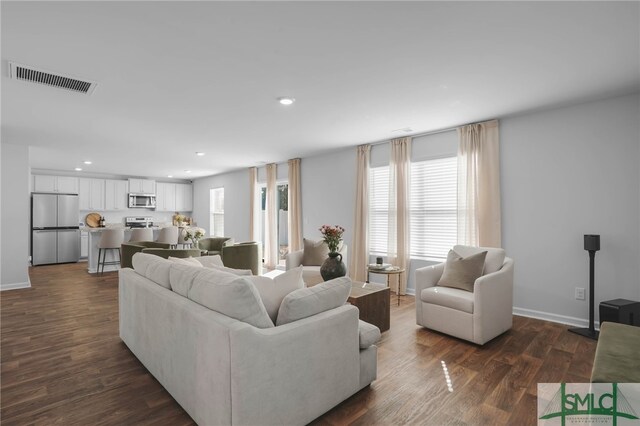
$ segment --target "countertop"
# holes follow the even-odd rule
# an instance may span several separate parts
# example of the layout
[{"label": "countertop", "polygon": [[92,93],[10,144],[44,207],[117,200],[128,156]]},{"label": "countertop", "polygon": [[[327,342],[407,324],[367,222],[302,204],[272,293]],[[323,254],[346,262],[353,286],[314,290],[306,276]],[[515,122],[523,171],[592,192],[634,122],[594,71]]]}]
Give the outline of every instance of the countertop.
[{"label": "countertop", "polygon": [[[88,227],[80,227],[80,230],[84,232],[90,232],[92,233],[101,232],[106,229],[121,229],[125,231],[129,231],[133,229],[146,229],[144,228],[134,228],[126,227],[122,225],[118,225],[120,226],[110,226],[94,228]],[[154,230],[158,230],[161,228],[157,226],[152,226],[154,227],[145,228],[148,229]]]}]

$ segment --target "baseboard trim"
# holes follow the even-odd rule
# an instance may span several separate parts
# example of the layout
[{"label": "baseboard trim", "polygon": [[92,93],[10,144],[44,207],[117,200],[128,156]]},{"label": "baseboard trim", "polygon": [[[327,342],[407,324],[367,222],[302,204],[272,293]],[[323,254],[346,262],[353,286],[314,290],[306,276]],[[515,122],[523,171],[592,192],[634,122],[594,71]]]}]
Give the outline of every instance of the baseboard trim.
[{"label": "baseboard trim", "polygon": [[[515,307],[513,309],[513,314],[515,315],[537,319],[579,327],[587,328],[589,325],[588,319],[579,318],[540,311],[523,308]],[[595,323],[595,329],[599,329],[599,324]]]},{"label": "baseboard trim", "polygon": [[14,283],[4,284],[0,284],[0,291],[28,288],[32,287],[30,281],[26,281],[28,282]]}]

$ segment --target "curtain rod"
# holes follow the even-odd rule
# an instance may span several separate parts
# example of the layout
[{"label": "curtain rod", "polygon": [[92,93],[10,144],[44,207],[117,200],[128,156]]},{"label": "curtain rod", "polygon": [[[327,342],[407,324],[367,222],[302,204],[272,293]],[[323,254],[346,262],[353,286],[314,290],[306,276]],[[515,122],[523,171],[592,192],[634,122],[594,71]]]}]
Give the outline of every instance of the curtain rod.
[{"label": "curtain rod", "polygon": [[359,145],[369,145],[374,146],[390,142],[393,139],[404,137],[409,137],[413,138],[431,135],[452,131],[456,130],[460,127],[470,124],[473,124],[489,122],[496,119],[490,119],[488,120],[484,120],[474,123],[469,123],[447,128],[411,135],[401,136],[391,138],[377,141],[369,143],[361,144]]}]

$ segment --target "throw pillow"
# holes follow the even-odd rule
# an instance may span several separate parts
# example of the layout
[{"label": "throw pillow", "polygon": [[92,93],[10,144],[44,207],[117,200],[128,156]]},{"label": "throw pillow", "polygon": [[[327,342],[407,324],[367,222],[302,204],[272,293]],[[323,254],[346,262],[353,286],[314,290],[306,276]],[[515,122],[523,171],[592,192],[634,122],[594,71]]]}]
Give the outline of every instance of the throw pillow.
[{"label": "throw pillow", "polygon": [[238,276],[249,276],[253,275],[253,274],[252,270],[248,269],[236,269],[223,266],[213,265],[212,265],[208,268],[214,269],[232,274]]},{"label": "throw pillow", "polygon": [[500,248],[482,247],[474,247],[470,246],[456,245],[452,249],[461,256],[466,257],[476,254],[483,251],[487,251],[483,273],[485,275],[498,271],[502,268],[505,258],[505,250]]},{"label": "throw pillow", "polygon": [[[194,278],[188,293],[189,299],[223,315],[245,322],[258,328],[272,328],[274,325],[267,312],[256,288],[247,278],[226,273],[213,269],[203,268]],[[177,268],[184,265],[173,265]]]},{"label": "throw pillow", "polygon": [[133,269],[140,275],[160,285],[165,288],[170,289],[169,270],[172,263],[166,259],[162,258],[158,256],[139,252],[133,255],[132,260]]},{"label": "throw pillow", "polygon": [[169,256],[168,259],[170,261],[176,263],[193,266],[200,267],[204,266],[195,258],[191,257],[185,258],[180,258]]},{"label": "throw pillow", "polygon": [[224,266],[220,255],[213,255],[209,256],[203,256],[195,258],[201,265],[205,267],[220,266]]},{"label": "throw pillow", "polygon": [[302,265],[307,266],[321,266],[328,256],[329,250],[327,244],[323,240],[317,241],[303,239],[304,247]]},{"label": "throw pillow", "polygon": [[302,288],[289,293],[283,300],[278,312],[276,326],[282,325],[315,315],[322,312],[339,307],[345,304],[351,291],[351,279],[347,277],[340,277],[309,288]]},{"label": "throw pillow", "polygon": [[484,268],[484,264],[487,252],[485,251],[463,258],[455,250],[450,250],[448,255],[443,274],[437,284],[438,286],[451,287],[473,292],[475,280],[482,276]]},{"label": "throw pillow", "polygon": [[304,287],[304,282],[302,278],[302,267],[298,267],[287,271],[272,278],[261,276],[253,276],[247,277],[256,287],[263,303],[270,317],[274,323],[276,322],[278,311],[285,296],[293,291]]}]

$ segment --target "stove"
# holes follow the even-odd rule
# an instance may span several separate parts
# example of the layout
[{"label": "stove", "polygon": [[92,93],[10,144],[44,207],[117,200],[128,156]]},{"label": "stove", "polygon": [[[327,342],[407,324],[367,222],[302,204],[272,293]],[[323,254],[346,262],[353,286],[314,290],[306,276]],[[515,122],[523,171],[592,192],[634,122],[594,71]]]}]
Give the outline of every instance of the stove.
[{"label": "stove", "polygon": [[153,217],[125,217],[125,226],[132,228],[148,228],[153,226]]}]

